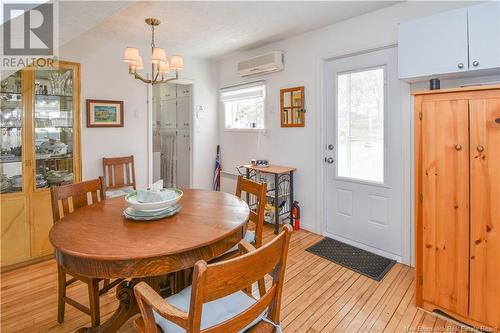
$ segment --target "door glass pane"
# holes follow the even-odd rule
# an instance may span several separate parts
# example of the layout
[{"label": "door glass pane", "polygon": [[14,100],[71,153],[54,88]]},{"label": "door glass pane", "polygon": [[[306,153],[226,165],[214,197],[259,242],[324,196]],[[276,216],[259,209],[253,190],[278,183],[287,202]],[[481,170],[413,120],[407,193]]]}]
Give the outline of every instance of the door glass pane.
[{"label": "door glass pane", "polygon": [[367,70],[338,74],[337,95],[337,118],[338,176],[361,180],[380,182],[384,182],[384,68],[376,68]]},{"label": "door glass pane", "polygon": [[72,71],[68,69],[52,69],[50,70],[37,70],[35,77],[35,117],[34,121],[35,129],[36,183],[36,188],[42,188],[57,185],[72,183],[73,179],[73,85]]},{"label": "door glass pane", "polygon": [[0,118],[1,136],[0,175],[0,193],[6,193],[22,191],[23,180],[22,175],[22,107],[21,82],[21,72],[19,71],[1,81],[0,90]]}]

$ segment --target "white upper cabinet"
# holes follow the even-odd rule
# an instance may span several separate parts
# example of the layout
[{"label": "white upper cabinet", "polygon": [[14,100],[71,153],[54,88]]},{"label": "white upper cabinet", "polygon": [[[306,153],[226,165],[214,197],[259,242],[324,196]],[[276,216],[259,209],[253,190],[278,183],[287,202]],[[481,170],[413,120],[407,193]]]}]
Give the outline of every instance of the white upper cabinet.
[{"label": "white upper cabinet", "polygon": [[473,6],[468,9],[469,54],[469,69],[472,70],[500,67],[500,2],[494,1]]},{"label": "white upper cabinet", "polygon": [[188,97],[177,98],[177,128],[189,128],[190,118],[190,109],[191,111],[190,102],[190,98]]},{"label": "white upper cabinet", "polygon": [[161,91],[160,96],[161,94],[161,100],[169,100],[174,99],[177,97],[176,94],[176,84],[166,83],[168,84],[161,84]]},{"label": "white upper cabinet", "polygon": [[191,86],[189,85],[177,85],[177,98],[190,96],[191,94]]},{"label": "white upper cabinet", "polygon": [[398,56],[398,69],[400,78],[408,78],[426,76],[464,71],[468,70],[467,29],[467,8],[458,9],[411,21],[400,24],[399,29]]},{"label": "white upper cabinet", "polygon": [[460,75],[460,73],[468,73],[472,75],[472,71],[482,69],[500,69],[500,4],[497,0],[469,7],[465,7],[419,19],[401,23],[399,27],[398,62],[399,78],[405,79],[434,76],[446,74]]}]

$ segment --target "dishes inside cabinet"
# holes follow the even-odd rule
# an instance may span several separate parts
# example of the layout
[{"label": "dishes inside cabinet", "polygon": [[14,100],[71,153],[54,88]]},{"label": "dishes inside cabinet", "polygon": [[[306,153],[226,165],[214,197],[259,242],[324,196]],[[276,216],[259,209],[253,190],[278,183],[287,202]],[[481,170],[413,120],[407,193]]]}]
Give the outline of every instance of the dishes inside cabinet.
[{"label": "dishes inside cabinet", "polygon": [[73,174],[66,171],[61,171],[51,170],[47,172],[46,177],[48,184],[53,185],[58,185],[64,182],[71,182],[73,179]]},{"label": "dishes inside cabinet", "polygon": [[36,188],[43,188],[48,186],[48,182],[45,178],[43,174],[36,174]]},{"label": "dishes inside cabinet", "polygon": [[10,178],[11,184],[11,190],[14,191],[20,191],[22,190],[22,186],[23,180],[22,175],[16,175]]},{"label": "dishes inside cabinet", "polygon": [[11,191],[12,185],[10,178],[5,174],[2,174],[0,177],[0,193],[7,193]]},{"label": "dishes inside cabinet", "polygon": [[45,155],[48,154],[52,157],[61,156],[66,155],[68,152],[68,145],[62,142],[53,139],[49,139],[49,140],[42,143],[39,147],[38,152]]}]

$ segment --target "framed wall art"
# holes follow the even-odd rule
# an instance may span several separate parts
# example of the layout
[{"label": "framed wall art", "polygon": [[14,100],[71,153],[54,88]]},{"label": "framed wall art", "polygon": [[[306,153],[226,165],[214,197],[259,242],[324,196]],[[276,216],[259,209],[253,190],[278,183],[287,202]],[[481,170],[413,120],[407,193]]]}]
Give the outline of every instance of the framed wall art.
[{"label": "framed wall art", "polygon": [[280,100],[281,108],[280,106],[281,116],[281,127],[305,127],[305,111],[304,107],[305,103],[304,98],[304,87],[302,86],[300,87],[296,87],[284,89],[280,89]]},{"label": "framed wall art", "polygon": [[86,99],[87,127],[124,127],[124,114],[123,101],[105,100],[96,100]]}]

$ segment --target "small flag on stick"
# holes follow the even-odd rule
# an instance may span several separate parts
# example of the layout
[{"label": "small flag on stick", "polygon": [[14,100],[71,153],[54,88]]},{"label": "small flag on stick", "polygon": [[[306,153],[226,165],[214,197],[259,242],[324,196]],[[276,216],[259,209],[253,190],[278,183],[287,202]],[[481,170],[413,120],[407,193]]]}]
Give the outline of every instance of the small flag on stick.
[{"label": "small flag on stick", "polygon": [[213,189],[216,191],[220,191],[220,175],[221,171],[220,154],[220,145],[217,145],[217,151],[216,156],[214,173],[213,178]]}]

